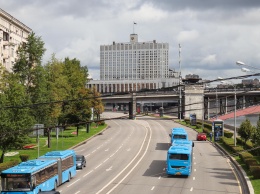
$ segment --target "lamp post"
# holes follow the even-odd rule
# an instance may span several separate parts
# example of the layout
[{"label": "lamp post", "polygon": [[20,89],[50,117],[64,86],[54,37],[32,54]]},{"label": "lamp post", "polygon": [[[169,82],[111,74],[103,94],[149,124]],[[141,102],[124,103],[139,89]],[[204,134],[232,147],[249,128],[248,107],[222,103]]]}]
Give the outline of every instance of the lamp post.
[{"label": "lamp post", "polygon": [[180,84],[181,86],[181,46],[179,43],[179,111],[180,109],[179,114],[179,121],[181,121],[182,113],[182,99],[181,88]]},{"label": "lamp post", "polygon": [[[234,88],[234,146],[236,146],[236,145],[237,130],[235,129],[237,129],[236,124],[236,108],[237,104],[236,89],[236,85],[234,83],[230,82],[231,84]],[[227,83],[224,81],[220,82],[223,83]],[[223,79],[221,78],[219,77],[219,79]]]},{"label": "lamp post", "polygon": [[217,89],[217,85],[216,87],[216,119],[218,119],[218,102]]},{"label": "lamp post", "polygon": [[[255,67],[247,64],[241,61],[236,61],[236,64],[239,66],[244,66],[249,67],[256,70],[260,70],[260,68]],[[244,71],[247,71],[245,72],[250,71],[249,69],[245,68],[242,68],[242,72],[243,70],[244,69]]]}]

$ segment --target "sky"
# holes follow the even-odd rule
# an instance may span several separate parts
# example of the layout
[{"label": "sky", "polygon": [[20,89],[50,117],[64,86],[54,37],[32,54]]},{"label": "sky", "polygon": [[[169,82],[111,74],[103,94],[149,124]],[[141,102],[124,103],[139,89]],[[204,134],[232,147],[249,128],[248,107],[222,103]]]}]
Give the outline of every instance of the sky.
[{"label": "sky", "polygon": [[[33,30],[37,36],[40,36],[45,44],[46,51],[43,60],[43,64],[51,59],[52,54],[55,54],[56,58],[63,60],[65,57],[76,58],[81,61],[81,66],[87,66],[91,77],[97,81],[99,78],[99,59],[100,45],[110,45],[113,41],[118,42],[130,42],[129,36],[133,33],[138,34],[138,41],[142,42],[155,40],[161,43],[169,43],[169,67],[177,71],[181,70],[182,77],[189,74],[195,74],[204,79],[213,80],[219,77],[225,78],[245,75],[246,73],[241,71],[241,67],[236,65],[236,61],[241,61],[248,65],[255,67],[260,69],[260,0],[158,0],[25,0],[21,1],[13,0],[0,0],[0,8],[7,12]],[[179,43],[181,47],[180,57],[181,61],[179,66]],[[135,21],[136,25],[132,25]]]}]

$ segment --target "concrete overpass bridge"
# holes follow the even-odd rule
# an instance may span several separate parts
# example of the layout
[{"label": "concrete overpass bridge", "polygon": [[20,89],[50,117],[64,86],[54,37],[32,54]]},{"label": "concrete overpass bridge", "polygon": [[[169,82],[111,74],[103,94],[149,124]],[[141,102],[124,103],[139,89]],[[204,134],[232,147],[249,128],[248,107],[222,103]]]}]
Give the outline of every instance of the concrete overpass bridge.
[{"label": "concrete overpass bridge", "polygon": [[[166,91],[149,91],[145,92],[131,93],[120,95],[111,94],[111,95],[102,96],[103,104],[104,102],[106,110],[112,110],[116,106],[120,110],[124,109],[129,110],[131,105],[134,114],[138,111],[143,112],[146,106],[149,111],[154,111],[160,107],[164,108],[165,112],[171,113],[175,116],[183,115],[183,117],[188,118],[190,114],[196,114],[198,119],[210,120],[218,115],[218,117],[225,115],[230,115],[229,118],[233,115],[231,111],[235,111],[235,105],[238,113],[237,118],[239,114],[243,115],[254,113],[253,109],[248,109],[248,111],[242,111],[251,106],[260,103],[260,90],[257,90],[249,88],[237,88],[236,90],[228,88],[219,88],[205,89],[200,85],[185,85],[181,93],[177,90]],[[236,105],[234,100],[236,94]],[[257,112],[258,109],[254,110]],[[241,114],[239,111],[241,109]]]}]

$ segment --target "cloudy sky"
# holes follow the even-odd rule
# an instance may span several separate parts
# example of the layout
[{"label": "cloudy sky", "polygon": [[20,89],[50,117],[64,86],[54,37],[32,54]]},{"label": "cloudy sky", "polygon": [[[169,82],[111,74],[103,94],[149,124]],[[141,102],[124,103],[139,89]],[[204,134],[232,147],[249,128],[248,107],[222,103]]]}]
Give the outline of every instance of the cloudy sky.
[{"label": "cloudy sky", "polygon": [[178,45],[181,44],[181,67],[182,75],[193,74],[197,74],[203,79],[216,79],[219,75],[223,78],[237,76],[245,74],[235,62],[239,60],[244,62],[252,66],[260,68],[260,0],[24,0],[20,1],[14,0],[0,0],[0,7],[32,29],[39,36],[41,36],[47,50],[44,57],[44,62],[48,61],[54,52],[57,58],[62,59],[66,57],[79,59],[82,65],[88,66],[90,75],[95,79],[99,79],[99,51],[100,45],[109,44],[113,42],[129,42],[129,36],[133,31],[133,22],[137,23],[134,28],[134,32],[138,34],[139,41],[150,41],[165,42],[169,43],[169,67],[179,71],[179,54]]}]

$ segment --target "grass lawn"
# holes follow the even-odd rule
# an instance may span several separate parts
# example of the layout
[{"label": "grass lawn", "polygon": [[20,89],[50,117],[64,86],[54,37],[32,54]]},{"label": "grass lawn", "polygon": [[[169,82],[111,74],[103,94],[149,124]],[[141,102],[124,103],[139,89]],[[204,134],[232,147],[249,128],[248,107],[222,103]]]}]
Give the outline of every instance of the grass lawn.
[{"label": "grass lawn", "polygon": [[[56,137],[56,133],[54,132],[51,133],[51,145],[49,149],[48,146],[48,141],[47,137],[41,136],[40,135],[39,142],[38,144],[37,141],[36,137],[31,138],[31,142],[29,143],[27,147],[32,147],[32,148],[17,150],[13,150],[7,153],[11,153],[8,155],[12,155],[12,153],[17,153],[16,155],[10,156],[5,156],[4,158],[4,162],[6,162],[12,160],[16,160],[21,161],[19,157],[20,154],[27,154],[30,156],[29,159],[34,159],[38,157],[39,154],[39,156],[43,155],[47,152],[57,150],[65,150],[70,148],[74,146],[83,141],[88,139],[94,135],[100,133],[103,129],[107,127],[107,124],[103,125],[99,125],[97,128],[95,123],[93,123],[90,127],[89,133],[86,133],[86,128],[81,128],[80,127],[78,136],[77,137],[76,131],[76,127],[74,127],[59,133],[59,137],[57,139]],[[38,146],[39,143],[39,148]]]}]

